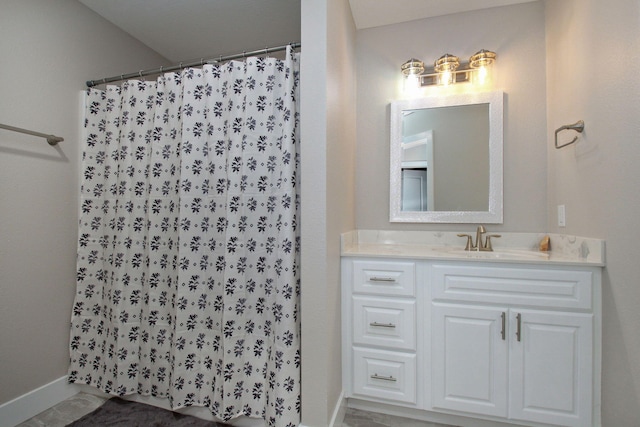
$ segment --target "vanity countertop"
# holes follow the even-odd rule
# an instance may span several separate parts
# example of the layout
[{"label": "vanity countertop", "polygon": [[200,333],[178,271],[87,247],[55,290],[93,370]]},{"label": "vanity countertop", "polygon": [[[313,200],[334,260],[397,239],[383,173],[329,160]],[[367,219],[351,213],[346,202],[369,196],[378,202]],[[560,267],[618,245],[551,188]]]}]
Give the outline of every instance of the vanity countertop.
[{"label": "vanity countertop", "polygon": [[[360,230],[359,230],[341,234],[341,256],[358,256],[396,258],[436,259],[440,260],[538,264],[575,265],[603,267],[605,263],[605,240],[557,234],[535,233],[500,233],[502,237],[492,239],[493,252],[464,251],[465,239],[457,236],[458,232]],[[540,241],[546,236],[550,236],[551,251],[541,253],[538,249]],[[475,232],[465,232],[474,236]]]}]

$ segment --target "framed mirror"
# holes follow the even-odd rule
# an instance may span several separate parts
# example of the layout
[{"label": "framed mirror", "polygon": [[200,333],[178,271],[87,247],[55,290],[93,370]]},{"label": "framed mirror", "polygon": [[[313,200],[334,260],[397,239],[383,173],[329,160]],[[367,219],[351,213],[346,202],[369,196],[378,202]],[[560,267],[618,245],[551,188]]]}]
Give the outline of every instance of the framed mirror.
[{"label": "framed mirror", "polygon": [[503,223],[503,92],[457,94],[391,102],[390,133],[390,222],[464,223]]}]

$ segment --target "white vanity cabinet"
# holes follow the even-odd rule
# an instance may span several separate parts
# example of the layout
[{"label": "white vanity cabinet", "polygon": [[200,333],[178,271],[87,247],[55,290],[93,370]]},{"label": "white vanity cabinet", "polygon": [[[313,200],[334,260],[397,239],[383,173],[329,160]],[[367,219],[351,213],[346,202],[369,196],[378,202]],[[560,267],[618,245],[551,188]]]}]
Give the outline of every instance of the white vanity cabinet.
[{"label": "white vanity cabinet", "polygon": [[517,422],[528,421],[557,425],[579,427],[592,425],[594,354],[594,280],[599,280],[598,272],[560,268],[543,269],[519,267],[463,265],[455,264],[434,264],[431,269],[431,340],[432,408],[501,417]]},{"label": "white vanity cabinet", "polygon": [[395,260],[391,261],[354,259],[343,263],[343,279],[347,284],[343,289],[343,344],[344,348],[343,359],[345,368],[343,384],[347,394],[365,399],[376,399],[402,405],[417,406],[417,376],[416,297],[416,263],[412,261]]},{"label": "white vanity cabinet", "polygon": [[416,418],[467,426],[470,418],[492,421],[529,426],[570,426],[583,427],[600,426],[601,268],[597,266],[507,262],[343,256],[342,260],[343,346],[343,388],[347,398],[405,408]]}]

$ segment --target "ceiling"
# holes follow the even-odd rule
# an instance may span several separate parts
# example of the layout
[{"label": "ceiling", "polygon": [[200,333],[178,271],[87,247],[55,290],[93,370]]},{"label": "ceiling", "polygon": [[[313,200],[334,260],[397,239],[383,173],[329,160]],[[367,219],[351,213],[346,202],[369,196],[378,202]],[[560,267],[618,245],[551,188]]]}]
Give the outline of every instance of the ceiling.
[{"label": "ceiling", "polygon": [[[300,24],[301,0],[83,0],[79,1],[172,62],[177,62],[255,50],[300,41]],[[349,0],[357,29],[361,29],[466,11],[526,2],[533,0]]]},{"label": "ceiling", "polygon": [[356,27],[360,29],[380,26],[444,15],[507,5],[530,2],[536,0],[349,0]]},{"label": "ceiling", "polygon": [[174,63],[221,55],[240,53],[300,41],[300,0],[78,0],[100,15]]}]

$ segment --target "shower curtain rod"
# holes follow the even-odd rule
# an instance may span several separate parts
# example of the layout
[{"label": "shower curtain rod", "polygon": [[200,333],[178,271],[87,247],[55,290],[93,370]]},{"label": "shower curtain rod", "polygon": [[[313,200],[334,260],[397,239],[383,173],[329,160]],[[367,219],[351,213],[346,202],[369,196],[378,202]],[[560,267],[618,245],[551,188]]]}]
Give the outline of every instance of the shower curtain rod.
[{"label": "shower curtain rod", "polygon": [[4,124],[0,124],[0,128],[20,133],[27,134],[39,137],[46,138],[49,145],[54,146],[59,142],[64,141],[63,137],[59,137],[51,134],[47,134],[35,131],[33,131]]},{"label": "shower curtain rod", "polygon": [[295,49],[300,47],[301,43],[297,42],[275,47],[268,47],[263,49],[224,56],[220,55],[219,57],[210,59],[203,59],[186,63],[181,62],[177,65],[147,70],[141,70],[138,72],[134,72],[106,78],[85,81],[88,88],[98,85],[112,82],[121,81],[136,77],[143,77],[149,75],[160,74],[166,72],[176,71],[185,68],[227,61],[262,54],[266,54],[285,50],[289,46]]}]

